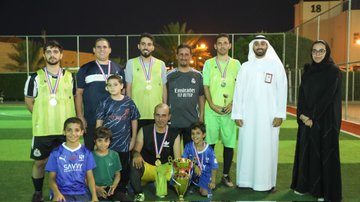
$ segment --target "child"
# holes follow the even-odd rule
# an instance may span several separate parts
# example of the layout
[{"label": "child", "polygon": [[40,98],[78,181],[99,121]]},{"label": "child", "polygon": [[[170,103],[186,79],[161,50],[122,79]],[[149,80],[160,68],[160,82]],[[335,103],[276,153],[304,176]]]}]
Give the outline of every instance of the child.
[{"label": "child", "polygon": [[97,167],[93,170],[94,174],[96,187],[96,190],[99,196],[99,200],[123,201],[119,191],[116,188],[120,180],[120,176],[121,166],[119,158],[118,153],[108,148],[110,144],[112,136],[111,130],[107,128],[103,127],[98,127],[94,133],[94,139],[96,148],[93,154]]},{"label": "child", "polygon": [[81,145],[79,139],[83,136],[84,128],[82,121],[78,118],[74,117],[67,119],[64,124],[64,134],[67,141],[52,151],[46,166],[45,169],[49,174],[49,185],[54,195],[53,200],[56,201],[89,201],[87,190],[87,183],[91,193],[91,201],[98,201],[95,188],[95,182],[92,169],[96,167],[95,162],[91,153],[85,146]]},{"label": "child", "polygon": [[130,152],[133,148],[135,144],[137,130],[137,126],[140,115],[138,110],[135,104],[130,97],[122,95],[121,92],[123,88],[123,81],[120,76],[116,75],[112,75],[107,79],[107,83],[106,90],[111,94],[105,100],[101,101],[97,109],[96,115],[97,119],[96,123],[96,127],[103,126],[109,128],[112,132],[112,140],[109,148],[117,152],[118,152],[122,166],[121,179],[119,186],[120,192],[127,193],[127,185],[129,181],[130,175],[129,165],[130,157]]},{"label": "child", "polygon": [[211,190],[215,188],[216,173],[218,168],[218,164],[216,159],[215,154],[211,146],[204,141],[206,134],[206,129],[204,123],[194,123],[191,127],[191,134],[192,142],[186,144],[182,157],[190,159],[195,160],[193,176],[193,183],[199,187],[200,195],[203,196],[207,196],[211,194]]}]

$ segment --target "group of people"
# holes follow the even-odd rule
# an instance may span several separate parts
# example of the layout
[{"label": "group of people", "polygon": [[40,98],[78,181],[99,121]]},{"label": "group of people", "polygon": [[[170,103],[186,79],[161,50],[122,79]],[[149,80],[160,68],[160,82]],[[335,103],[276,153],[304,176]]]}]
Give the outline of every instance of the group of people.
[{"label": "group of people", "polygon": [[[147,32],[140,36],[138,47],[141,56],[128,60],[124,71],[119,65],[109,60],[111,49],[110,42],[104,38],[97,39],[93,49],[96,59],[82,66],[74,78],[71,73],[60,67],[63,49],[57,41],[47,41],[44,47],[45,67],[30,75],[25,85],[25,103],[32,115],[33,137],[30,157],[35,160],[32,170],[32,179],[35,190],[32,201],[43,201],[42,189],[45,171],[49,172],[50,186],[54,200],[127,200],[128,184],[132,187],[136,201],[143,201],[145,197],[142,188],[142,182],[156,181],[156,196],[163,197],[167,195],[167,185],[159,183],[164,179],[170,180],[171,168],[170,159],[186,158],[194,160],[193,183],[198,186],[200,195],[208,196],[216,186],[216,177],[218,165],[214,151],[219,138],[223,145],[223,172],[221,180],[227,187],[235,187],[229,175],[235,149],[237,146],[236,186],[240,188],[251,188],[257,191],[276,192],[279,128],[286,116],[287,84],[285,70],[279,58],[267,39],[260,35],[250,42],[248,61],[242,64],[228,55],[231,45],[229,35],[220,33],[215,40],[216,56],[206,61],[202,73],[191,67],[192,47],[183,43],[177,47],[178,67],[167,72],[164,62],[151,55],[155,49],[153,36]],[[341,80],[338,69],[331,59],[329,46],[323,41],[316,41],[312,48],[313,63],[306,67],[300,88],[298,112],[299,127],[294,166],[292,188],[298,194],[308,193],[318,198],[328,200],[341,200],[341,182],[338,138],[341,119]],[[83,135],[85,147],[81,145],[79,140]]]}]

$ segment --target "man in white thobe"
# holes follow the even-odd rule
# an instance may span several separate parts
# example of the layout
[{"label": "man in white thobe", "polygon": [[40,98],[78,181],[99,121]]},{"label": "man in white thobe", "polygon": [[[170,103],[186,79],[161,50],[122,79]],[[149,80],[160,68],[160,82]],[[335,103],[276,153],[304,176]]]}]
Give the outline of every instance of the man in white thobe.
[{"label": "man in white thobe", "polygon": [[249,187],[257,191],[275,191],[277,169],[279,133],[281,123],[286,117],[287,87],[287,80],[284,68],[279,58],[274,50],[265,37],[260,35],[250,42],[249,47],[248,61],[244,63],[237,77],[232,112],[232,117],[240,128],[239,131],[236,174],[236,183],[238,187]]}]

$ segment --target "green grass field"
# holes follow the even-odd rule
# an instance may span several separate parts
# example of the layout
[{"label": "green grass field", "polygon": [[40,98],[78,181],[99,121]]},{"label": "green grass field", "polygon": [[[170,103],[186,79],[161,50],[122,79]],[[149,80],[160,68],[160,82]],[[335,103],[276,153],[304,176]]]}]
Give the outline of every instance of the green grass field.
[{"label": "green grass field", "polygon": [[[0,201],[30,201],[33,190],[31,179],[31,174],[32,162],[29,156],[32,135],[31,134],[31,114],[26,110],[24,105],[0,105]],[[316,200],[309,195],[301,196],[296,195],[288,188],[291,182],[292,166],[294,155],[297,123],[293,117],[289,116],[282,126],[280,135],[279,156],[279,160],[277,182],[277,192],[271,194],[263,192],[256,192],[250,189],[227,188],[220,183],[220,179],[222,171],[222,145],[216,145],[216,152],[220,167],[217,178],[218,184],[212,200],[223,201],[311,201]],[[360,139],[341,132],[340,140],[340,144],[342,168],[342,173],[343,193],[344,201],[360,201]],[[156,197],[154,188],[151,184],[146,186],[145,190],[146,200],[163,200]],[[198,201],[207,199],[195,194],[185,195],[185,200]],[[173,201],[177,199],[176,193],[173,190],[169,190],[169,195],[164,199]],[[236,154],[235,154],[233,166],[230,173],[233,180],[235,180]],[[46,177],[44,188],[45,196],[49,188]]]}]

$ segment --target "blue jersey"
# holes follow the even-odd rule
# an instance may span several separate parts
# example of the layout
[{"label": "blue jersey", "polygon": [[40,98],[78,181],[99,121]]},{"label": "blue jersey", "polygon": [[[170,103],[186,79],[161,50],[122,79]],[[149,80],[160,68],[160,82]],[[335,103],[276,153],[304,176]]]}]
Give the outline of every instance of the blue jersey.
[{"label": "blue jersey", "polygon": [[97,109],[96,114],[96,118],[99,120],[103,120],[103,126],[111,129],[112,133],[112,140],[110,145],[110,149],[119,152],[125,152],[129,151],[129,146],[131,138],[131,121],[134,120],[139,119],[140,115],[138,110],[135,104],[129,96],[125,96],[123,100],[113,100],[109,95],[105,100],[101,101]]},{"label": "blue jersey", "polygon": [[45,168],[47,172],[56,172],[56,183],[59,189],[62,194],[71,195],[81,195],[87,193],[87,186],[85,181],[86,177],[86,172],[96,167],[95,160],[94,162],[93,156],[89,150],[85,148],[85,146],[81,145],[77,148],[73,150],[65,146],[65,142],[51,152],[50,156]]},{"label": "blue jersey", "polygon": [[[195,160],[195,164],[199,166],[201,163],[201,168],[202,172],[199,179],[198,180],[197,185],[205,189],[209,189],[208,185],[211,181],[211,173],[213,169],[218,169],[218,165],[215,154],[212,148],[209,144],[206,144],[206,147],[201,151],[196,151],[192,141],[185,145],[184,151],[182,155],[183,158],[187,158],[191,160]],[[198,155],[199,160],[196,157],[196,152]],[[192,178],[196,178],[194,173],[194,177]]]},{"label": "blue jersey", "polygon": [[[106,80],[102,74],[98,66],[95,61],[93,61],[86,64],[81,67],[76,75],[77,84],[77,88],[80,88],[84,90],[83,93],[84,115],[87,121],[88,125],[95,125],[96,121],[95,112],[96,114],[96,109],[100,101],[106,98],[109,94],[105,89],[106,84]],[[124,70],[117,64],[111,61],[110,66],[110,74],[116,74],[121,76],[125,85],[125,77]],[[108,75],[108,65],[100,65],[105,74]]]}]

